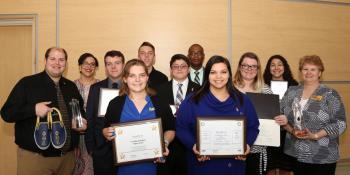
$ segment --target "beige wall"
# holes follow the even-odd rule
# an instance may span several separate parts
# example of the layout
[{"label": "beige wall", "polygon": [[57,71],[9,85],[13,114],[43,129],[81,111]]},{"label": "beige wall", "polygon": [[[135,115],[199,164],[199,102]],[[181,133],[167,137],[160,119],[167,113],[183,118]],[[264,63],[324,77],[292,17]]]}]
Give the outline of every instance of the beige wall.
[{"label": "beige wall", "polygon": [[[121,50],[128,59],[137,57],[137,47],[144,41],[151,41],[156,47],[157,62],[155,67],[169,75],[168,66],[169,58],[176,53],[186,53],[189,46],[193,43],[199,43],[204,46],[207,59],[214,54],[229,55],[228,45],[229,47],[228,37],[232,34],[232,49],[234,70],[239,56],[247,51],[254,51],[259,55],[264,66],[269,56],[276,54],[281,54],[287,57],[293,69],[295,75],[297,75],[296,67],[299,57],[308,54],[319,54],[326,64],[325,80],[337,80],[350,81],[350,61],[349,57],[350,29],[350,6],[324,3],[313,3],[293,1],[263,0],[231,0],[232,25],[228,27],[228,0],[183,0],[171,1],[155,0],[151,2],[144,0],[74,0],[60,0],[58,41],[62,47],[67,49],[69,57],[69,68],[66,75],[71,79],[76,79],[79,75],[77,67],[77,58],[84,52],[90,52],[97,56],[101,64],[97,77],[101,79],[104,77],[103,56],[106,51],[113,49]],[[38,53],[39,57],[38,70],[43,70],[43,56],[46,49],[56,44],[56,1],[38,0],[1,0],[0,5],[0,14],[38,14]],[[346,108],[349,114],[350,97],[349,84],[339,85],[335,84],[335,88],[339,89],[346,104]],[[342,158],[350,158],[350,139],[345,139],[345,135],[341,139]],[[232,27],[232,33],[228,33],[229,27]]]},{"label": "beige wall", "polygon": [[[207,55],[220,54],[226,54],[227,50],[227,18],[227,7],[226,0],[209,0],[195,1],[181,0],[173,1],[155,0],[151,3],[148,1],[132,0],[122,1],[106,0],[98,2],[94,0],[81,0],[71,1],[63,0],[61,4],[60,18],[61,26],[61,36],[60,40],[61,46],[68,49],[70,54],[70,68],[68,72],[68,76],[74,78],[78,78],[77,59],[82,52],[91,52],[97,56],[102,64],[105,52],[112,49],[121,50],[125,55],[127,59],[136,58],[139,45],[144,41],[149,41],[155,45],[156,49],[156,68],[169,75],[169,61],[171,56],[177,53],[186,53],[189,46],[193,43],[201,43],[206,49]],[[101,78],[104,77],[104,70],[102,65],[97,75]]]}]

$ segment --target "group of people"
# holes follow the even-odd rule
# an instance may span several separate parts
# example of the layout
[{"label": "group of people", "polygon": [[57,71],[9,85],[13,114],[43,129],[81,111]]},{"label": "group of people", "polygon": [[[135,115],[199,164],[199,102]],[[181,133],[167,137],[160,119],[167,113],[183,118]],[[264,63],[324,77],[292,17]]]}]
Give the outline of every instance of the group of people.
[{"label": "group of people", "polygon": [[[320,57],[313,55],[302,57],[299,62],[300,84],[293,78],[290,66],[285,58],[280,55],[273,55],[267,63],[263,74],[259,57],[253,52],[244,53],[239,60],[238,65],[233,75],[230,63],[226,58],[216,55],[209,58],[205,66],[203,64],[205,56],[203,47],[197,43],[189,46],[188,55],[176,54],[172,56],[169,63],[171,79],[154,68],[155,58],[155,48],[150,42],[143,42],[138,49],[138,58],[126,62],[122,52],[114,50],[107,52],[104,57],[106,80],[95,79],[95,73],[99,65],[97,57],[89,53],[82,54],[78,60],[80,77],[73,82],[62,76],[67,64],[68,55],[63,48],[53,47],[48,49],[45,54],[45,68],[43,72],[22,78],[14,87],[1,110],[1,116],[7,122],[15,123],[15,141],[18,146],[17,159],[17,174],[73,174],[130,175],[135,174],[158,175],[205,175],[262,174],[275,175],[278,169],[279,174],[291,174],[301,175],[314,173],[331,175],[335,173],[336,163],[339,158],[339,137],[346,128],[346,119],[344,106],[338,93],[320,82],[324,67]],[[116,137],[111,124],[142,120],[160,118],[162,122],[165,150],[163,154],[166,158],[115,166],[112,142]],[[245,117],[246,123],[246,147],[244,155],[222,158],[200,155],[197,145],[196,121],[199,116],[218,116],[226,118]],[[276,147],[253,145],[259,133],[259,118],[251,101],[245,93],[250,92],[272,94],[269,84],[273,81],[287,81],[289,88],[280,102],[281,115],[274,116],[275,122],[281,126],[281,147]],[[51,145],[45,150],[38,148],[34,135],[37,120],[46,120],[47,115],[52,112],[53,107],[58,108],[62,114],[63,121],[72,121],[72,112],[68,103],[73,99],[78,99],[83,117],[83,127],[78,128],[70,122],[63,122],[67,132],[67,140],[62,148],[57,149]],[[99,115],[100,92],[102,88],[119,89],[119,95],[110,101],[104,116]]]}]

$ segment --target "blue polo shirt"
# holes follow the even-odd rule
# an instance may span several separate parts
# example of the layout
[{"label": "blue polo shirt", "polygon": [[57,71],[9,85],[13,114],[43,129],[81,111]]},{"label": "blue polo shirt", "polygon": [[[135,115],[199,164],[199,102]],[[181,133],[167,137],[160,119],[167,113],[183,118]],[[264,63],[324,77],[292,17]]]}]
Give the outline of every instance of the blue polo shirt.
[{"label": "blue polo shirt", "polygon": [[[146,96],[146,100],[147,102],[143,109],[142,110],[140,114],[135,105],[128,96],[126,96],[126,100],[121,114],[120,122],[127,122],[143,120],[148,119],[152,119],[156,118],[155,110],[153,105],[149,96]],[[141,163],[136,163],[125,165],[119,166],[117,174],[120,175],[138,175],[142,174],[151,175],[156,175],[157,173],[156,164],[152,162],[143,162]]]}]

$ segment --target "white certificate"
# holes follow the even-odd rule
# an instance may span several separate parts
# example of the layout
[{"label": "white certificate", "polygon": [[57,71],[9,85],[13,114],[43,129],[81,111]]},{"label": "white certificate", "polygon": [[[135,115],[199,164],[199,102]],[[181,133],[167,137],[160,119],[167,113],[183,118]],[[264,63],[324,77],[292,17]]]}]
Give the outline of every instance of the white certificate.
[{"label": "white certificate", "polygon": [[200,155],[204,155],[221,157],[237,155],[243,155],[245,151],[246,140],[245,137],[245,122],[244,118],[240,118],[236,117],[197,117],[197,135],[198,142],[197,144]]},{"label": "white certificate", "polygon": [[114,98],[119,95],[119,91],[118,89],[102,88],[100,90],[99,102],[98,115],[100,117],[104,117],[105,114],[110,101]]},{"label": "white certificate", "polygon": [[113,142],[113,148],[115,155],[115,165],[134,162],[154,160],[156,158],[163,156],[164,149],[163,134],[161,124],[161,119],[157,119],[147,120],[133,122],[121,123],[112,126],[115,131],[116,137]]},{"label": "white certificate", "polygon": [[283,99],[282,98],[287,90],[288,88],[288,82],[286,81],[271,81],[271,89],[273,93],[274,94],[279,95],[279,99]]},{"label": "white certificate", "polygon": [[259,130],[260,130],[257,138],[253,145],[256,145],[268,146],[279,147],[280,145],[280,126],[272,119],[259,119],[260,127],[259,125]]}]

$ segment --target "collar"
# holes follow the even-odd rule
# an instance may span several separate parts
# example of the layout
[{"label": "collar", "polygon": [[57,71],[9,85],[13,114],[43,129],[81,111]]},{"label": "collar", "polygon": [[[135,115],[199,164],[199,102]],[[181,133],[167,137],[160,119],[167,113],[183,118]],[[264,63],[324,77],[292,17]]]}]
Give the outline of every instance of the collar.
[{"label": "collar", "polygon": [[191,74],[195,74],[196,71],[200,72],[198,73],[204,72],[204,67],[202,67],[198,70],[196,70],[191,67],[190,68],[190,72]]}]

